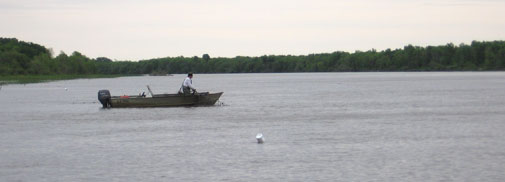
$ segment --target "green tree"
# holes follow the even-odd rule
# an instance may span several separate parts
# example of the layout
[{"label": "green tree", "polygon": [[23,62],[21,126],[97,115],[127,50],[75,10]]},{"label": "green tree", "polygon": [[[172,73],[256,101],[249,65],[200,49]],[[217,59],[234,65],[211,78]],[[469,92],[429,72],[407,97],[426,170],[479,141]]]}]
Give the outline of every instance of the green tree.
[{"label": "green tree", "polygon": [[211,59],[209,55],[210,54],[203,54],[202,57],[202,59],[206,61],[207,62]]}]

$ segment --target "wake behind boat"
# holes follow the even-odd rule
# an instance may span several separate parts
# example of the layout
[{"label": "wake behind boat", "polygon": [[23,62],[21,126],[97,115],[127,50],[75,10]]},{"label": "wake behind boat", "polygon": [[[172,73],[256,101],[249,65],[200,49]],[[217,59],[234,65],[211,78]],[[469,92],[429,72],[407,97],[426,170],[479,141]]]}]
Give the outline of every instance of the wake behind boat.
[{"label": "wake behind boat", "polygon": [[104,108],[108,108],[109,107],[114,108],[137,107],[166,107],[189,106],[195,106],[214,105],[223,93],[223,92],[212,93],[206,92],[199,92],[191,94],[184,94],[180,93],[176,94],[153,94],[148,85],[149,92],[151,93],[151,97],[147,97],[145,94],[138,95],[111,96],[110,91],[108,90],[99,90],[98,95],[98,99]]}]

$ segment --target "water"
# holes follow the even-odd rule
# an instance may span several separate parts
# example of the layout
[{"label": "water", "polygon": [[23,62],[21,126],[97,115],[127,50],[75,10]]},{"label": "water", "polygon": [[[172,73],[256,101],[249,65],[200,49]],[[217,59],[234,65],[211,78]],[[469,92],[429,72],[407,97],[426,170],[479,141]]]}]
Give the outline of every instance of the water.
[{"label": "water", "polygon": [[[304,73],[282,74],[196,74],[193,82],[199,91],[224,92],[219,105],[208,107],[101,109],[97,99],[97,90],[109,89],[113,95],[136,94],[147,90],[145,85],[150,85],[154,93],[175,93],[183,81],[184,75],[165,77],[127,77],[107,79],[84,79],[22,85],[4,85],[0,91],[0,181],[504,181],[505,175],[505,72],[441,72],[437,73]],[[256,133],[264,133],[265,144],[257,144]]]}]

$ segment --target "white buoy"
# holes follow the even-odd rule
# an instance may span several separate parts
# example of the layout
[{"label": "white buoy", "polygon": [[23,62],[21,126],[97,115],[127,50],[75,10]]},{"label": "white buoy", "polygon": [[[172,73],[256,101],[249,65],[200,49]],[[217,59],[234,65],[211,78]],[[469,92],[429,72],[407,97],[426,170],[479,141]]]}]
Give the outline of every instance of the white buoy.
[{"label": "white buoy", "polygon": [[260,143],[264,143],[264,139],[265,140],[262,133],[258,133],[256,136],[257,142]]},{"label": "white buoy", "polygon": [[66,92],[67,90],[68,92],[68,88],[64,88]]}]

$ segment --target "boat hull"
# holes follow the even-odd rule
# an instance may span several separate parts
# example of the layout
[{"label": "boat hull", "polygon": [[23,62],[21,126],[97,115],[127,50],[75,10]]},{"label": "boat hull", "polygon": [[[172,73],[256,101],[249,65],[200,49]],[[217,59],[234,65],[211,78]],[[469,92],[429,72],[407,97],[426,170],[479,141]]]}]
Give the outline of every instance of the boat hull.
[{"label": "boat hull", "polygon": [[189,106],[197,106],[214,105],[223,93],[222,91],[218,93],[198,93],[193,95],[175,94],[159,94],[152,97],[132,96],[114,96],[110,98],[110,107],[115,108],[141,107],[166,107]]}]

